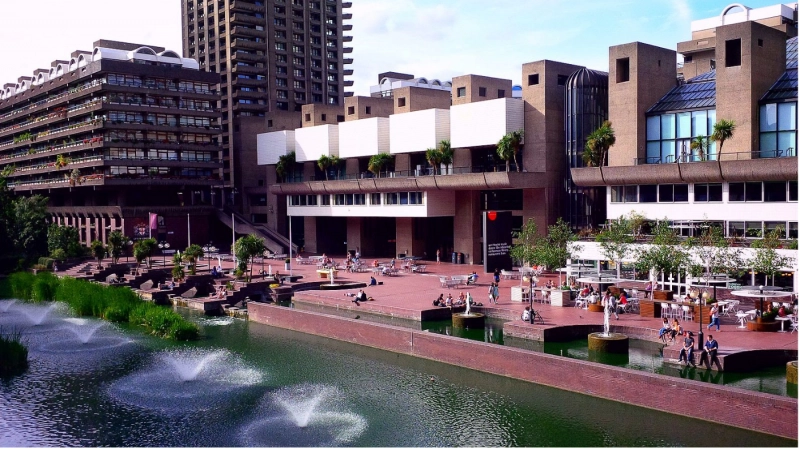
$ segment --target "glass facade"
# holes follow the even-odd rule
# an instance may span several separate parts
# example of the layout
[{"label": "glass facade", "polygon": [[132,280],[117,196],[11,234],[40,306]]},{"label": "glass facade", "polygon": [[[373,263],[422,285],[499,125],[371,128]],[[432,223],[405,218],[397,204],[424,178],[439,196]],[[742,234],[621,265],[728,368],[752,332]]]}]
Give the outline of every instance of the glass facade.
[{"label": "glass facade", "polygon": [[[646,163],[650,164],[655,163],[692,162],[706,160],[716,160],[716,143],[710,139],[716,119],[716,109],[711,109],[694,111],[673,112],[647,117],[646,134]],[[697,137],[705,137],[707,147],[703,153],[691,149],[691,142]]]},{"label": "glass facade", "polygon": [[760,121],[759,157],[763,158],[784,157],[792,157],[797,155],[797,101],[780,103],[768,103],[760,106]]},{"label": "glass facade", "polygon": [[595,227],[604,222],[606,209],[605,196],[605,187],[576,187],[571,178],[570,168],[584,168],[583,154],[588,134],[601,126],[604,121],[608,119],[608,74],[587,69],[580,69],[567,78],[566,83],[565,113],[566,155],[565,193],[567,206],[566,217],[573,229]]}]

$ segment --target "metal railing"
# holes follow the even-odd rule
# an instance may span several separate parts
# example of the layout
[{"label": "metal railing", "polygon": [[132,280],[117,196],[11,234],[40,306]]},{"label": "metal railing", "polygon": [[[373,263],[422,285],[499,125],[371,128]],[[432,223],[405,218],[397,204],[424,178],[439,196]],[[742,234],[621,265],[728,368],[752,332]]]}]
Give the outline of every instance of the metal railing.
[{"label": "metal railing", "polygon": [[634,165],[664,164],[675,163],[689,163],[715,161],[729,161],[742,160],[765,159],[789,157],[797,157],[796,149],[791,146],[785,149],[769,150],[757,150],[742,152],[726,152],[719,154],[712,154],[702,158],[695,154],[684,154],[676,157],[675,155],[633,158]]},{"label": "metal railing", "polygon": [[[424,167],[424,168],[409,170],[392,170],[382,171],[378,174],[368,171],[356,174],[329,174],[328,178],[322,177],[311,176],[307,179],[301,174],[289,175],[281,182],[286,183],[292,183],[318,181],[350,180],[380,178],[406,178],[415,177],[434,176],[433,167]],[[500,165],[477,165],[457,167],[450,167],[440,172],[436,171],[435,176],[443,176],[478,173],[505,172],[505,164]],[[512,162],[510,172],[516,172],[516,167]]]}]

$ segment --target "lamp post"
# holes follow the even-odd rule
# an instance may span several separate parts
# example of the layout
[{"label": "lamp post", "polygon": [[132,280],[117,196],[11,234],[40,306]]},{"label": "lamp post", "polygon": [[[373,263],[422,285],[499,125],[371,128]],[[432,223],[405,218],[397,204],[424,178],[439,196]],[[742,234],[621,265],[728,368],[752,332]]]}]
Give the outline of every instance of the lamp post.
[{"label": "lamp post", "polygon": [[162,254],[162,260],[163,258],[162,265],[164,266],[166,265],[165,256],[165,250],[170,248],[170,244],[166,241],[162,241],[158,243],[158,248],[161,250]]},{"label": "lamp post", "polygon": [[213,241],[209,241],[209,243],[202,247],[205,256],[208,262],[208,270],[210,273],[211,269],[211,255],[209,254],[216,252],[217,250],[218,249],[213,246]]},{"label": "lamp post", "polygon": [[760,302],[760,307],[758,315],[759,317],[763,315],[763,310],[764,312],[763,306],[764,302],[764,298],[763,294],[764,290],[764,286],[760,284],[759,289],[759,294],[761,295]]},{"label": "lamp post", "polygon": [[131,251],[132,253],[132,248],[133,242],[132,240],[128,240],[126,243],[127,247],[128,245],[128,250],[126,253],[126,265],[128,262],[128,258],[130,254]]}]

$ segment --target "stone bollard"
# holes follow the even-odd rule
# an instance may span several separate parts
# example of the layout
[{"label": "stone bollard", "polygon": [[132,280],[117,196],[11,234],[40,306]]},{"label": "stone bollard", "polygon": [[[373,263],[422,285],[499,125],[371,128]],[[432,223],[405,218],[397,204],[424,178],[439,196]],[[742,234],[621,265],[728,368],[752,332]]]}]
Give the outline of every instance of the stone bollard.
[{"label": "stone bollard", "polygon": [[798,361],[792,361],[787,363],[786,368],[786,376],[787,382],[797,385],[798,383]]}]

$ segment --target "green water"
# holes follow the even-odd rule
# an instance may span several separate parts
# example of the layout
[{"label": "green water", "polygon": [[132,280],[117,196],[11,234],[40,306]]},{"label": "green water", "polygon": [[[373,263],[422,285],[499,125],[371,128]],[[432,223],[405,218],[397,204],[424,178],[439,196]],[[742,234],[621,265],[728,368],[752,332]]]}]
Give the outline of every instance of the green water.
[{"label": "green water", "polygon": [[[210,319],[183,311],[202,326],[203,340],[192,343],[175,343],[145,336],[138,330],[104,325],[83,345],[58,310],[38,326],[32,326],[16,305],[0,315],[0,326],[21,328],[31,349],[31,367],[25,375],[0,381],[0,446],[493,446],[797,446],[793,441],[607,401],[443,364],[229,318]],[[199,370],[193,365],[187,374],[181,360],[204,358]]]}]

